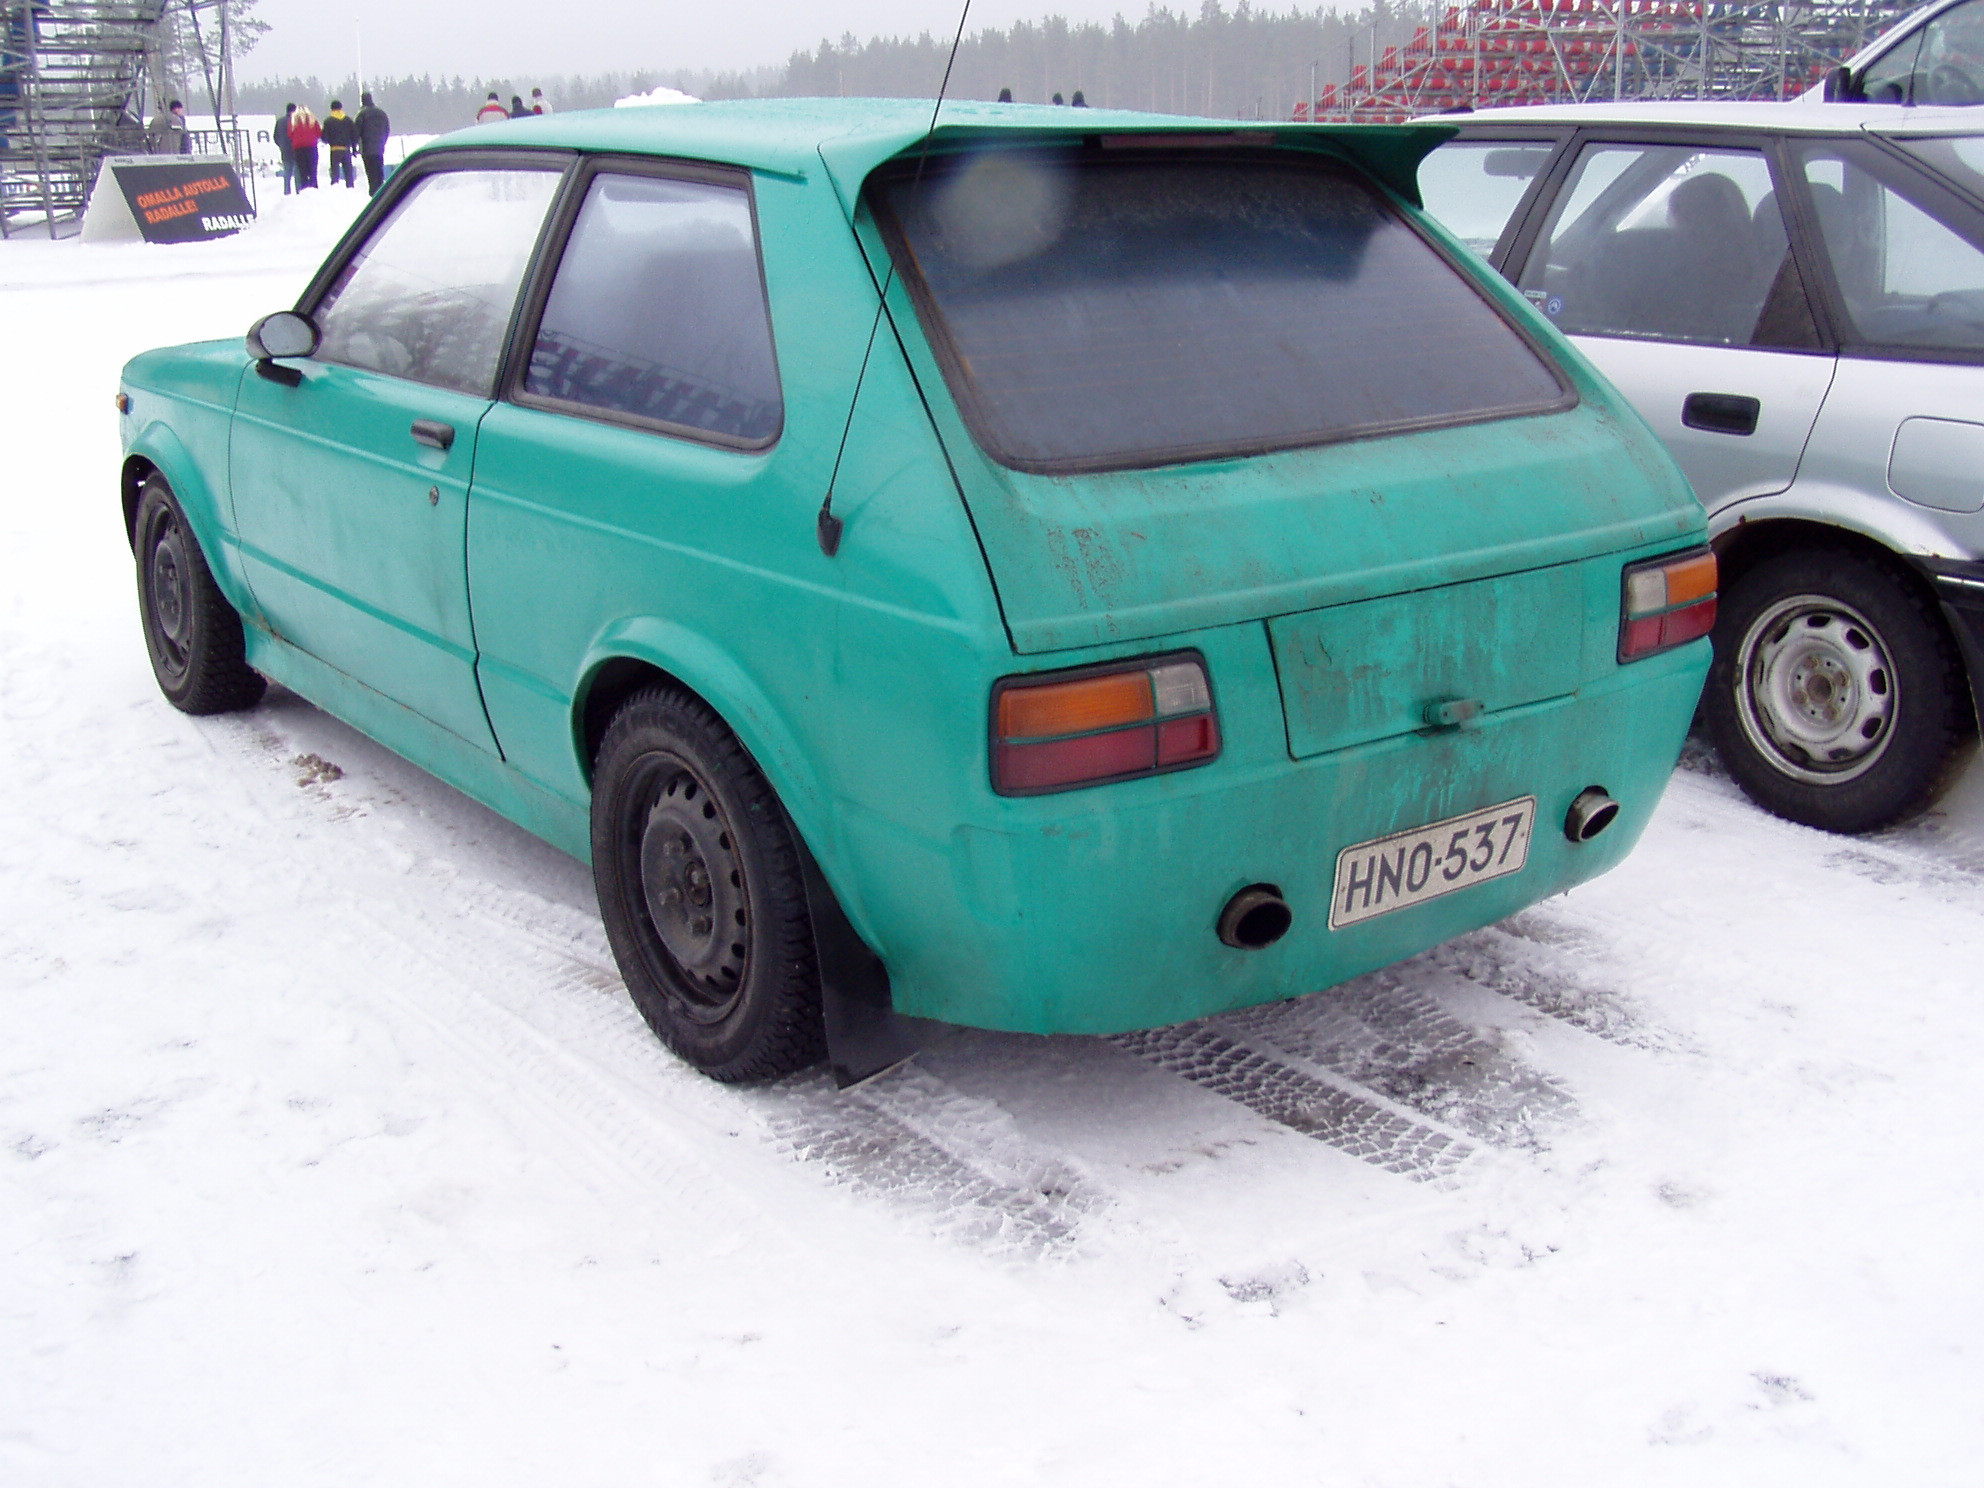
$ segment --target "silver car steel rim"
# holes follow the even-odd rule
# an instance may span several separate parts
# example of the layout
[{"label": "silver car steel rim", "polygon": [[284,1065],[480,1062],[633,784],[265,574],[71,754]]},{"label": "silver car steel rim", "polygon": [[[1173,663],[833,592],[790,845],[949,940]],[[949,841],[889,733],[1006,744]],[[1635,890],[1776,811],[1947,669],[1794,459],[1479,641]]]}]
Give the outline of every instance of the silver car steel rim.
[{"label": "silver car steel rim", "polygon": [[1737,656],[1739,717],[1749,741],[1779,772],[1807,784],[1834,785],[1855,779],[1873,767],[1887,749],[1900,699],[1896,675],[1880,632],[1855,609],[1823,595],[1807,594],[1783,598],[1756,617],[1742,637]]}]

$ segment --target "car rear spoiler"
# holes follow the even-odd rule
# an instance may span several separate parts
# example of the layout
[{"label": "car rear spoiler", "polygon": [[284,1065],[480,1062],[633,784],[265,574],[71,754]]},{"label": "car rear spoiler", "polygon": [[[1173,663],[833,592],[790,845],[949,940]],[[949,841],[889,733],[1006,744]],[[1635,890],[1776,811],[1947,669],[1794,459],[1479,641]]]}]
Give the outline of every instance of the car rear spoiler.
[{"label": "car rear spoiler", "polygon": [[850,220],[866,179],[876,168],[928,147],[934,155],[994,142],[1010,147],[1062,144],[1097,137],[1106,145],[1133,147],[1144,142],[1218,147],[1234,145],[1306,150],[1337,156],[1358,168],[1414,206],[1422,206],[1416,171],[1425,156],[1459,132],[1451,123],[1422,121],[1395,125],[1300,124],[1281,121],[1230,121],[1183,117],[1162,121],[1112,110],[1066,111],[1066,122],[1015,124],[1011,108],[947,102],[942,111],[944,121],[933,130],[906,128],[852,134],[823,142],[818,151]]}]

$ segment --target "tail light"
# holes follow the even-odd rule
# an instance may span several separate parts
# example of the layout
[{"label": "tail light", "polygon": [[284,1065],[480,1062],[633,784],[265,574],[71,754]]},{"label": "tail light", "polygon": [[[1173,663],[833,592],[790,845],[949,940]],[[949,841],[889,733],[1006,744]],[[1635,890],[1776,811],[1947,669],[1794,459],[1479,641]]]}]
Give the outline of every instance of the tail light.
[{"label": "tail light", "polygon": [[991,756],[993,786],[1000,795],[1029,795],[1148,775],[1208,762],[1220,753],[1220,735],[1204,662],[1197,654],[1179,654],[1044,676],[1003,678],[993,689]]},{"label": "tail light", "polygon": [[1714,627],[1716,615],[1717,563],[1714,553],[1704,548],[1634,564],[1624,570],[1618,660],[1623,663],[1670,649],[1708,634]]}]

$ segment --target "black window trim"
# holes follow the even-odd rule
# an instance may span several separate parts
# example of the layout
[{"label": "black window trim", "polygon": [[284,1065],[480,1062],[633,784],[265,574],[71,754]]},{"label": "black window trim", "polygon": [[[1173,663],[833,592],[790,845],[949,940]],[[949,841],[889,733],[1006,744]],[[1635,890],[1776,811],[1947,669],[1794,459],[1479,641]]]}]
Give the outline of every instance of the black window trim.
[{"label": "black window trim", "polygon": [[[1984,365],[1984,347],[1973,349],[1896,345],[1863,339],[1851,320],[1825,245],[1803,171],[1803,153],[1814,148],[1828,148],[1850,160],[1859,159],[1868,173],[1976,247],[1984,250],[1984,210],[1927,165],[1865,134],[1809,134],[1801,132],[1783,137],[1786,177],[1793,182],[1798,209],[1805,215],[1815,263],[1807,288],[1835,326],[1837,354],[1859,360],[1954,365]],[[1907,177],[1928,198],[1939,201],[1942,211],[1933,210],[1894,183],[1895,176]],[[1966,224],[1964,228],[1953,227],[1950,217]]]},{"label": "black window trim", "polygon": [[1834,303],[1819,286],[1823,262],[1803,187],[1783,149],[1786,135],[1746,128],[1608,121],[1578,126],[1561,145],[1559,155],[1547,172],[1549,189],[1528,199],[1525,218],[1497,266],[1512,285],[1518,285],[1522,270],[1534,252],[1556,204],[1586,146],[1609,144],[1694,147],[1703,150],[1752,150],[1763,155],[1791,250],[1819,338],[1816,347],[1732,346],[1620,333],[1576,332],[1593,339],[1817,357],[1837,357],[1841,349]]},{"label": "black window trim", "polygon": [[[479,395],[492,402],[499,397],[513,352],[519,317],[529,298],[524,292],[532,283],[545,250],[548,228],[570,186],[571,175],[581,158],[576,151],[564,149],[480,148],[436,151],[413,159],[393,171],[379,193],[367,204],[299,296],[295,309],[313,318],[326,295],[351,262],[389,218],[401,201],[423,181],[436,175],[470,170],[517,169],[558,174],[560,178],[526,264],[508,328],[499,345],[496,373],[489,391]],[[436,386],[416,378],[396,378],[418,386]],[[354,369],[380,376],[398,376],[364,368]],[[325,359],[327,365],[348,366]]]},{"label": "black window trim", "polygon": [[[1349,176],[1366,186],[1381,209],[1397,218],[1517,336],[1561,391],[1557,400],[1472,414],[1430,416],[1359,426],[1320,437],[1271,437],[1112,455],[1035,460],[1012,456],[988,437],[975,386],[964,373],[962,360],[900,226],[876,187],[882,183],[920,174],[919,160],[898,161],[871,174],[861,198],[915,307],[924,342],[934,355],[953,403],[979,449],[996,464],[1023,474],[1057,476],[1157,469],[1307,449],[1446,428],[1561,413],[1578,407],[1581,400],[1575,385],[1550,348],[1496,299],[1471,266],[1432,235],[1391,189],[1346,158],[1308,148],[1284,150],[1290,163]],[[1139,150],[1138,161],[1179,159],[1203,164],[1207,150]],[[1008,148],[1066,152],[1068,145],[1049,143]],[[1249,163],[1257,163],[1268,154],[1253,146]],[[1087,155],[1094,147],[1085,142],[1077,148]]]},{"label": "black window trim", "polygon": [[[664,156],[588,153],[581,156],[547,218],[547,227],[532,272],[527,276],[507,354],[497,382],[499,400],[522,407],[579,418],[735,452],[760,454],[776,446],[785,430],[785,393],[765,265],[764,244],[756,199],[754,173],[746,168]],[[743,191],[749,212],[775,383],[779,389],[779,423],[770,434],[757,440],[744,438],[528,391],[525,386],[530,356],[551,291],[592,182],[604,174],[627,175],[714,185]]]}]

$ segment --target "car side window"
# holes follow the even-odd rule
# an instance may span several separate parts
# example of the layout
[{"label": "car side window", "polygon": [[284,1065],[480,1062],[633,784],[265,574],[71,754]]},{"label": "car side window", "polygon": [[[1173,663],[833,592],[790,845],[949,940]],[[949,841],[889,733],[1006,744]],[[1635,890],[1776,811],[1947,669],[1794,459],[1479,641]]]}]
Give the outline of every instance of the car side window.
[{"label": "car side window", "polygon": [[1763,154],[1753,149],[1705,149],[1689,144],[1593,143],[1584,147],[1517,284],[1565,333],[1654,339],[1698,344],[1803,348],[1817,345],[1817,335]]},{"label": "car side window", "polygon": [[521,282],[562,173],[558,169],[517,169],[440,171],[415,183],[342,270],[314,309],[323,335],[317,358],[480,396],[490,395]]},{"label": "car side window", "polygon": [[1422,161],[1417,176],[1425,209],[1477,253],[1491,255],[1531,183],[1548,164],[1556,148],[1553,141],[1486,141],[1460,140],[1442,146]]},{"label": "car side window", "polygon": [[750,198],[743,186],[605,172],[592,180],[574,225],[539,323],[524,381],[525,394],[753,447],[771,443],[782,426],[782,403]]},{"label": "car side window", "polygon": [[1955,106],[1984,104],[1984,0],[1972,0],[1934,18],[1868,67],[1860,83],[1860,93],[1868,102]]},{"label": "car side window", "polygon": [[1817,146],[1803,153],[1803,173],[1815,207],[1824,246],[1856,340],[1877,346],[1984,352],[1984,252],[1976,226],[1944,220],[1927,209],[1928,192],[1917,202],[1863,167],[1847,153]]}]

